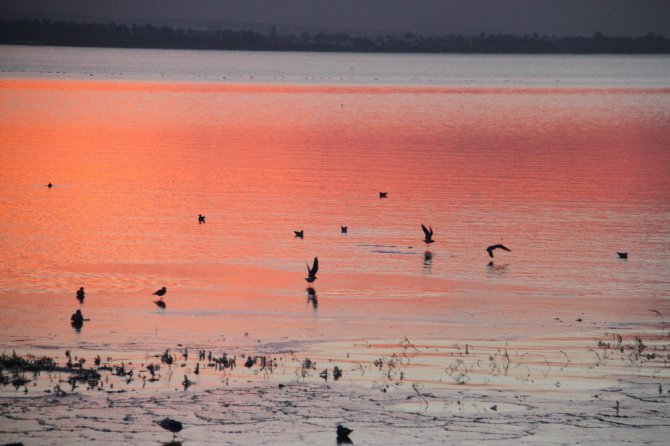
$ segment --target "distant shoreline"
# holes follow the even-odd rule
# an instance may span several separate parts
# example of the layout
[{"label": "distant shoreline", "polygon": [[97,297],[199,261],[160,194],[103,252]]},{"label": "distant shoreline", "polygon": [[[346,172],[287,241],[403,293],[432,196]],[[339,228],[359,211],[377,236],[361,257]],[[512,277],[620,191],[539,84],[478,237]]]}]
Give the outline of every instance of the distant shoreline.
[{"label": "distant shoreline", "polygon": [[274,30],[268,34],[251,31],[178,29],[147,24],[142,26],[111,23],[92,23],[54,22],[47,20],[0,20],[0,44],[119,48],[173,49],[194,50],[235,50],[258,51],[389,53],[479,54],[670,54],[670,39],[652,32],[640,37],[612,37],[597,33],[590,37],[556,37],[540,35],[496,35],[461,36],[457,35],[437,36],[424,36],[412,33],[379,36],[374,38],[355,36],[344,33],[325,33],[277,34]]}]

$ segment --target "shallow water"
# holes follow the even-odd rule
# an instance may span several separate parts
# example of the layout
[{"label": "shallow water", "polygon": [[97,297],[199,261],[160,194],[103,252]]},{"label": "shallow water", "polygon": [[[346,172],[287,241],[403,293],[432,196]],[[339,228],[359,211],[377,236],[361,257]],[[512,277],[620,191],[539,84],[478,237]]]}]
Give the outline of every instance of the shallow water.
[{"label": "shallow water", "polygon": [[[651,325],[656,332],[665,328],[670,284],[670,88],[667,57],[414,56],[274,54],[0,47],[0,210],[0,351],[30,352],[74,350],[86,355],[108,351],[116,357],[142,358],[180,345],[236,353],[330,352],[325,359],[342,362],[353,344],[370,343],[378,356],[405,338],[416,343],[486,342],[495,349],[531,342],[533,353],[561,359],[573,333],[588,332],[591,338],[578,346],[582,353],[608,332],[625,330],[629,323]],[[444,377],[425,381],[432,388],[459,386],[442,373],[450,364],[440,356],[417,369]],[[320,261],[315,300],[308,300],[305,262]],[[79,307],[88,319],[80,333],[70,327],[68,317]],[[166,285],[166,310],[154,306],[152,293]],[[420,224],[433,226],[435,243],[425,246]],[[512,250],[487,257],[486,246],[502,242]],[[660,374],[639,370],[642,377],[656,376],[667,384],[667,365]],[[83,306],[74,299],[80,285],[87,290]],[[629,251],[629,260],[618,260],[616,251]],[[304,240],[292,236],[297,229],[305,230]],[[198,225],[199,213],[206,215],[206,224]]]}]

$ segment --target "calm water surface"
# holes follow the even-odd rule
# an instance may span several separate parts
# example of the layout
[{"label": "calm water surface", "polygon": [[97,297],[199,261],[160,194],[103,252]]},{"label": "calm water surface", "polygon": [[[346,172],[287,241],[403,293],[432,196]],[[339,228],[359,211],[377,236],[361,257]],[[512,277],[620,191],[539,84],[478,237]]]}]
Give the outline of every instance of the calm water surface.
[{"label": "calm water surface", "polygon": [[[652,317],[651,308],[670,315],[670,58],[641,56],[499,56],[375,55],[75,49],[0,46],[0,303],[0,347],[70,344],[156,349],[173,340],[205,345],[250,332],[269,341],[285,341],[423,337],[448,338],[465,330],[472,336],[504,338],[557,331],[554,317],[605,324]],[[78,306],[74,292],[83,285],[88,293],[82,312],[92,319],[79,334],[69,328],[69,316]],[[316,256],[322,262],[315,287],[319,306],[307,301],[305,261]],[[150,293],[167,285],[167,312],[154,307]],[[420,223],[433,226],[436,240],[427,256]],[[500,241],[512,249],[489,260],[484,248]],[[628,261],[617,260],[616,250],[630,252]],[[303,241],[292,236],[297,228],[306,231]],[[198,213],[207,215],[207,224],[198,226]]]}]

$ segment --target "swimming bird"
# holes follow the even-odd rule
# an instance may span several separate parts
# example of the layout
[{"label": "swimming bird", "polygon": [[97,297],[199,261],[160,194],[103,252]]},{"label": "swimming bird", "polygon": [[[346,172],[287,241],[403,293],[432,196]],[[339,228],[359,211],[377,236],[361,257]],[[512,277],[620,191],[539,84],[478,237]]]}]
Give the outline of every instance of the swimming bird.
[{"label": "swimming bird", "polygon": [[77,300],[82,304],[85,298],[85,293],[83,285],[78,291],[77,289],[76,296]]},{"label": "swimming bird", "polygon": [[169,418],[165,418],[157,423],[160,427],[173,433],[173,442],[177,432],[179,432],[184,428],[181,422]]},{"label": "swimming bird", "polygon": [[166,303],[161,299],[154,301],[154,303],[159,307],[165,309],[166,307]]},{"label": "swimming bird", "polygon": [[379,198],[387,198],[387,196],[388,192],[379,192]]},{"label": "swimming bird", "polygon": [[344,234],[348,232],[348,227],[346,226],[341,226],[341,234],[342,232]]},{"label": "swimming bird", "polygon": [[47,186],[50,190],[53,186],[53,185],[50,181]]},{"label": "swimming bird", "polygon": [[294,230],[295,237],[301,238],[302,239],[304,235],[304,230],[296,231]]},{"label": "swimming bird", "polygon": [[617,252],[618,257],[621,259],[627,259],[628,257],[628,253],[626,252]]},{"label": "swimming bird", "polygon": [[81,310],[76,310],[76,314],[75,312],[71,317],[71,325],[77,332],[81,332],[80,331],[83,326],[83,322],[87,321],[91,321],[90,320],[89,318],[84,318],[82,312],[81,314]]},{"label": "swimming bird", "polygon": [[496,245],[492,245],[486,248],[486,250],[491,258],[494,258],[493,251],[498,248],[508,251],[512,251],[510,249],[501,244],[494,244]]},{"label": "swimming bird", "polygon": [[346,440],[349,440],[349,435],[354,431],[341,425],[337,425],[337,440],[346,442]]},{"label": "swimming bird", "polygon": [[424,242],[428,244],[430,244],[434,242],[432,238],[433,234],[433,230],[432,227],[426,228],[426,226],[422,224],[421,225],[422,229],[425,235]]},{"label": "swimming bird", "polygon": [[166,287],[165,286],[153,293],[153,295],[161,296],[161,297],[165,295],[167,290],[166,291]]},{"label": "swimming bird", "polygon": [[308,277],[304,279],[309,283],[313,283],[317,278],[316,279],[316,274],[319,266],[317,257],[315,257],[313,263],[313,265],[310,269],[309,264],[307,264],[308,276]]}]

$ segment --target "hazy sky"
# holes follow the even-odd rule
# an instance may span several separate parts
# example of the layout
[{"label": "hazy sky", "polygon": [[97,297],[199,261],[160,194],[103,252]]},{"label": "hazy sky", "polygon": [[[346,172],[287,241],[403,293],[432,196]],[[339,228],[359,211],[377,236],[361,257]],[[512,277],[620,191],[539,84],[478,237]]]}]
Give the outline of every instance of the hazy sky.
[{"label": "hazy sky", "polygon": [[166,20],[181,19],[190,21],[211,20],[234,22],[248,22],[299,26],[331,30],[362,31],[374,34],[389,32],[407,32],[442,34],[512,33],[517,34],[535,33],[553,35],[591,35],[597,31],[610,35],[641,35],[649,32],[670,35],[670,0],[17,0],[0,0],[0,15],[7,17],[43,15],[50,12],[88,16],[106,20],[134,18],[144,20]]}]

